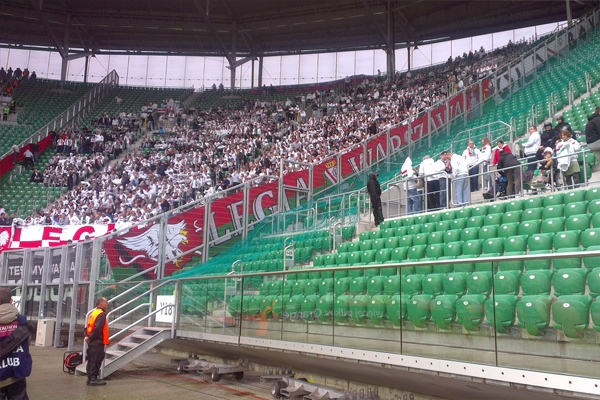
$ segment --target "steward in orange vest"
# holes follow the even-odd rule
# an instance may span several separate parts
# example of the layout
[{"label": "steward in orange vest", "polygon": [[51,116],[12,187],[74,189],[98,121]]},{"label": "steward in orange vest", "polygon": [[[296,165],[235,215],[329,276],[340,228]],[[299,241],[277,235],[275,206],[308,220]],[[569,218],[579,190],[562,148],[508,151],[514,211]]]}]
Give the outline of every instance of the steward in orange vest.
[{"label": "steward in orange vest", "polygon": [[97,386],[107,384],[104,380],[98,378],[105,355],[105,345],[109,345],[109,334],[106,310],[108,307],[108,302],[106,298],[98,298],[96,301],[96,307],[89,316],[85,334],[85,341],[88,345],[87,354],[87,384]]}]

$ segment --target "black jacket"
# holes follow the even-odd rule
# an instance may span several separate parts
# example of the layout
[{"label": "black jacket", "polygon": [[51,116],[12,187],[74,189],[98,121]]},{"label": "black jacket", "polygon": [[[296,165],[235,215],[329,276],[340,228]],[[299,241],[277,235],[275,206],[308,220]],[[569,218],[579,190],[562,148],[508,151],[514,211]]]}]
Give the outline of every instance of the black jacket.
[{"label": "black jacket", "polygon": [[585,128],[586,142],[590,144],[600,140],[600,114],[594,113],[587,117],[589,118]]},{"label": "black jacket", "polygon": [[516,156],[510,153],[502,151],[500,151],[500,155],[498,164],[497,165],[497,169],[500,170],[507,168],[512,168],[520,166],[520,164]]},{"label": "black jacket", "polygon": [[373,203],[375,199],[379,199],[381,194],[381,188],[379,182],[378,182],[376,177],[372,175],[369,180],[367,184],[367,189],[371,198],[371,199]]}]

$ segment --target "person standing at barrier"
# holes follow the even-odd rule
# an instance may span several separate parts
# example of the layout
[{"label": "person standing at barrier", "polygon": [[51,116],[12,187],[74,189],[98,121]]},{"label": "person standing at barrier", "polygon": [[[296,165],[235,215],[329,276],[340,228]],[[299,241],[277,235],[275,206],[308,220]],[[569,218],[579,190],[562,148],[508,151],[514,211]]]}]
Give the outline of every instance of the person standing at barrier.
[{"label": "person standing at barrier", "polygon": [[600,161],[600,105],[595,110],[595,112],[588,117],[588,121],[585,128],[586,141],[590,150],[596,155],[596,159]]},{"label": "person standing at barrier", "polygon": [[524,155],[527,159],[528,164],[526,169],[533,172],[537,167],[537,161],[536,154],[541,144],[541,137],[534,125],[529,128],[529,137],[526,143],[523,144]]},{"label": "person standing at barrier", "polygon": [[475,144],[473,140],[469,140],[467,147],[462,154],[466,161],[468,166],[468,170],[470,185],[470,191],[473,192],[479,190],[479,166],[480,162],[479,158],[480,150],[476,148]]},{"label": "person standing at barrier", "polygon": [[107,384],[104,380],[98,378],[103,360],[105,356],[105,346],[109,344],[109,334],[107,316],[106,311],[108,307],[108,302],[106,298],[98,298],[96,301],[96,307],[89,316],[87,323],[84,341],[88,344],[87,355],[87,385],[98,386]]},{"label": "person standing at barrier", "polygon": [[28,340],[33,328],[28,324],[25,316],[20,314],[18,310],[12,303],[11,290],[6,287],[0,287],[0,399],[5,400],[29,400],[26,390],[26,377],[30,375],[32,368],[32,360],[29,350]]},{"label": "person standing at barrier", "polygon": [[521,189],[521,165],[518,159],[512,154],[508,152],[501,150],[499,153],[499,160],[497,165],[497,169],[500,174],[504,175],[507,179],[507,196],[511,196],[514,192],[519,193]]},{"label": "person standing at barrier", "polygon": [[370,196],[371,204],[373,211],[374,218],[375,222],[375,226],[379,226],[384,220],[382,211],[381,194],[381,188],[379,183],[377,179],[377,174],[373,171],[369,176],[369,180],[367,184],[367,189]]},{"label": "person standing at barrier", "polygon": [[478,157],[480,161],[482,166],[483,180],[483,193],[489,192],[492,186],[492,181],[491,177],[489,173],[489,165],[491,161],[492,155],[492,149],[490,140],[486,137],[482,137],[482,146]]},{"label": "person standing at barrier", "polygon": [[466,160],[462,156],[448,152],[442,152],[442,157],[445,161],[449,161],[452,168],[453,177],[453,182],[455,182],[456,204],[460,206],[468,205],[469,201],[469,193],[468,170],[468,165]]},{"label": "person standing at barrier", "polygon": [[419,169],[419,176],[424,178],[425,182],[427,211],[438,209],[440,206],[440,191],[439,180],[435,166],[434,160],[428,155],[425,155]]}]

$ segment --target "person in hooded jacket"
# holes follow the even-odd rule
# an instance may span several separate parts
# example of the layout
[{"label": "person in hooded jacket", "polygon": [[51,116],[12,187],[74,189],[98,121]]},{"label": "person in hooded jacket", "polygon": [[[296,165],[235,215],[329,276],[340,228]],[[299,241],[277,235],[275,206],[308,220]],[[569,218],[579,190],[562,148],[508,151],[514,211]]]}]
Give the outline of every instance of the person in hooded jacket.
[{"label": "person in hooded jacket", "polygon": [[375,226],[379,226],[384,220],[382,211],[381,196],[381,188],[379,183],[377,179],[377,174],[373,172],[369,174],[369,180],[367,184],[367,189],[370,196],[371,204],[373,211],[374,218],[375,222]]},{"label": "person in hooded jacket", "polygon": [[32,360],[29,350],[28,339],[33,329],[28,323],[26,317],[20,314],[18,310],[12,303],[11,290],[6,287],[0,287],[0,399],[5,400],[29,400],[26,390],[26,378],[30,375],[32,368]]},{"label": "person in hooded jacket", "polygon": [[503,174],[507,179],[507,195],[510,196],[515,192],[520,191],[521,185],[521,178],[522,172],[520,163],[516,156],[512,154],[502,150],[499,153],[499,160],[497,165],[497,169],[499,173]]},{"label": "person in hooded jacket", "polygon": [[585,127],[586,141],[590,150],[596,155],[596,159],[600,161],[600,105],[595,110],[595,112],[588,117],[588,122]]}]

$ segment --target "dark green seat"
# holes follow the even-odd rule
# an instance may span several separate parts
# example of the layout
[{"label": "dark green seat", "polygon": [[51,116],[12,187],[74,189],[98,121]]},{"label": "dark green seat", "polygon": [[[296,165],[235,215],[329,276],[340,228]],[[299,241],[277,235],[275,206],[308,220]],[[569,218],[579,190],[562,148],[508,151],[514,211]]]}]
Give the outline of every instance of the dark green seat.
[{"label": "dark green seat", "polygon": [[528,235],[517,235],[515,236],[511,236],[504,239],[504,249],[509,252],[514,252],[521,251],[525,252],[527,249],[527,245]]},{"label": "dark green seat", "polygon": [[[559,258],[553,260],[552,263],[555,270],[559,270],[577,268],[581,268],[582,264],[582,256],[575,257]],[[561,248],[556,251],[556,253],[581,253],[583,256],[583,250],[578,247],[573,247],[571,248],[567,247],[565,248]]]},{"label": "dark green seat", "polygon": [[585,268],[569,268],[554,272],[552,283],[554,290],[554,296],[571,295],[580,295],[585,294],[586,288],[586,280],[589,270]]},{"label": "dark green seat", "polygon": [[367,305],[370,301],[371,297],[367,295],[357,295],[350,301],[349,308],[350,314],[350,318],[354,323],[359,324],[363,324],[366,322],[365,319],[367,315]]},{"label": "dark green seat", "polygon": [[466,286],[467,284],[467,293],[472,295],[473,294],[482,294],[487,296],[491,293],[492,287],[492,276],[491,271],[478,271],[471,274],[467,275]]},{"label": "dark green seat", "polygon": [[[524,264],[523,260],[514,260],[510,261],[499,261],[499,267],[500,271],[516,271],[521,272],[523,269],[523,264]],[[524,251],[511,251],[504,253],[505,257],[525,255],[527,253]]]},{"label": "dark green seat", "polygon": [[550,294],[552,279],[554,271],[546,269],[541,269],[539,270],[531,270],[524,273],[520,280],[522,295],[545,295]]},{"label": "dark green seat", "polygon": [[521,273],[518,271],[511,270],[509,271],[500,271],[495,274],[493,284],[493,290],[496,295],[504,295],[509,294],[514,295],[518,295],[520,290],[520,285]]},{"label": "dark green seat", "polygon": [[387,306],[390,296],[380,294],[376,295],[372,295],[370,300],[367,304],[367,316],[374,325],[382,325],[383,321],[387,314],[386,310]]},{"label": "dark green seat", "polygon": [[406,295],[401,295],[397,294],[390,297],[386,304],[386,310],[387,318],[391,321],[394,326],[401,326],[402,322],[407,319],[407,305],[410,300],[410,296]]},{"label": "dark green seat", "polygon": [[463,296],[457,301],[455,305],[457,321],[460,324],[468,331],[479,331],[479,325],[484,321],[485,315],[485,302],[487,297],[482,294],[469,294],[464,296]]},{"label": "dark green seat", "polygon": [[439,329],[447,330],[451,329],[451,325],[456,319],[456,310],[455,305],[460,296],[452,294],[447,294],[438,296],[431,300],[430,305],[431,320],[436,323]]},{"label": "dark green seat", "polygon": [[410,295],[411,296],[422,293],[422,285],[423,275],[419,274],[411,274],[413,275],[402,276],[401,280],[402,290],[402,294]]},{"label": "dark green seat", "polygon": [[443,284],[444,274],[431,273],[433,274],[426,275],[422,280],[422,288],[423,294],[429,294],[435,296],[442,294],[444,291]]},{"label": "dark green seat", "polygon": [[430,311],[430,302],[434,297],[430,294],[423,294],[419,295],[412,296],[408,302],[407,307],[407,319],[414,324],[415,327],[421,328],[425,328],[428,321],[430,321],[431,316]]},{"label": "dark green seat", "polygon": [[498,237],[498,226],[496,225],[492,225],[488,226],[484,226],[479,229],[478,234],[478,238],[482,240],[485,240]]},{"label": "dark green seat", "polygon": [[386,277],[378,275],[377,276],[373,276],[368,278],[366,287],[367,289],[367,294],[371,295],[372,296],[376,295],[383,294],[383,285],[386,278]]},{"label": "dark green seat", "polygon": [[401,290],[401,276],[399,275],[390,275],[384,280],[383,285],[383,290],[384,294],[391,296],[398,294],[400,294]]},{"label": "dark green seat", "polygon": [[593,300],[591,296],[585,295],[564,295],[559,297],[552,305],[552,314],[554,321],[554,327],[559,330],[563,331],[566,336],[570,338],[577,339],[583,337],[582,331],[586,330],[589,326],[590,312],[590,307]]},{"label": "dark green seat", "polygon": [[445,274],[453,272],[454,269],[453,264],[453,260],[456,258],[453,256],[444,256],[436,259],[436,261],[442,262],[440,264],[432,265],[432,272],[435,273],[441,273]]},{"label": "dark green seat", "polygon": [[367,278],[363,276],[361,277],[356,277],[351,280],[349,284],[349,293],[352,295],[356,295],[365,294],[366,292],[367,282]]},{"label": "dark green seat", "polygon": [[521,328],[525,328],[530,335],[535,336],[543,336],[544,334],[543,330],[549,326],[551,320],[550,313],[552,301],[552,297],[549,295],[531,295],[529,296],[524,296],[517,302],[516,309],[518,320],[518,324]]},{"label": "dark green seat", "polygon": [[502,237],[506,238],[512,236],[514,236],[518,234],[518,229],[519,223],[515,222],[511,223],[509,223],[500,225],[498,229],[498,237]]},{"label": "dark green seat", "polygon": [[508,333],[508,328],[509,328],[515,325],[516,315],[516,305],[518,301],[518,296],[510,294],[506,294],[502,295],[497,295],[485,301],[485,309],[486,323],[491,326],[495,326],[496,332],[501,333]]},{"label": "dark green seat", "polygon": [[334,295],[330,294],[320,296],[316,304],[316,309],[315,313],[318,319],[322,322],[330,322],[333,314]]},{"label": "dark green seat", "polygon": [[445,275],[443,279],[444,294],[455,294],[460,296],[466,293],[467,288],[466,284],[467,274],[465,273],[458,273],[450,273]]},{"label": "dark green seat", "polygon": [[348,322],[348,319],[350,315],[350,303],[353,299],[353,296],[349,295],[341,295],[336,298],[334,305],[334,317],[336,321],[340,323],[344,323]]},{"label": "dark green seat", "polygon": [[556,233],[564,230],[565,222],[565,217],[557,217],[555,218],[549,218],[544,220],[541,225],[541,233]]}]

